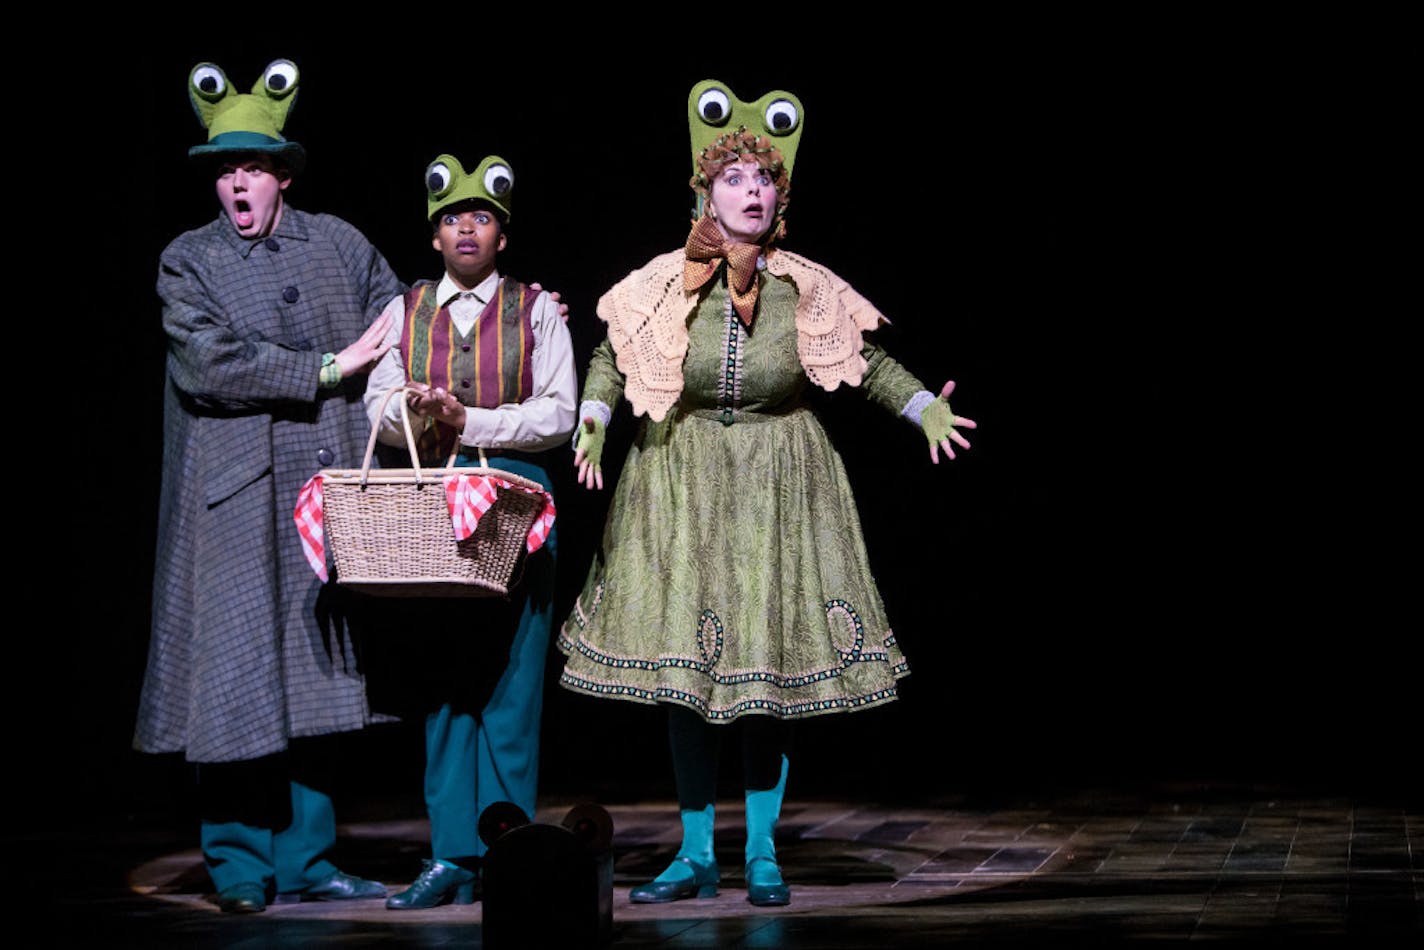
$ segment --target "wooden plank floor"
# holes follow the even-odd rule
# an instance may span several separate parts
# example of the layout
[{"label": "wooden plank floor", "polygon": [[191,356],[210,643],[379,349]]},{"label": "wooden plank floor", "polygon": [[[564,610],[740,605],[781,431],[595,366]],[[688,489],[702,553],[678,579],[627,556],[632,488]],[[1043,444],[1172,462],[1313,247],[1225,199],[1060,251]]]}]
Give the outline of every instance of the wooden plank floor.
[{"label": "wooden plank floor", "polygon": [[[787,802],[779,834],[781,860],[794,897],[786,909],[749,906],[740,872],[741,808],[721,807],[716,828],[724,883],[717,898],[660,905],[629,904],[628,889],[660,871],[677,847],[676,812],[670,802],[610,806],[615,828],[614,948],[784,947],[837,949],[976,945],[1098,945],[1123,941],[1253,943],[1269,940],[1295,945],[1416,942],[1424,932],[1424,813],[1410,804],[1235,793],[1199,787],[1150,793],[1072,792],[1053,801],[907,808],[832,801]],[[106,946],[316,947],[481,946],[482,905],[388,912],[380,901],[276,904],[260,915],[236,918],[217,913],[195,842],[155,841],[134,830],[105,841],[63,842],[63,830],[35,831],[26,841],[49,859],[54,933],[102,938]],[[428,825],[421,819],[344,824],[339,859],[345,869],[401,886],[415,874],[428,846]],[[555,802],[540,810],[539,820],[558,823],[568,806]]]}]

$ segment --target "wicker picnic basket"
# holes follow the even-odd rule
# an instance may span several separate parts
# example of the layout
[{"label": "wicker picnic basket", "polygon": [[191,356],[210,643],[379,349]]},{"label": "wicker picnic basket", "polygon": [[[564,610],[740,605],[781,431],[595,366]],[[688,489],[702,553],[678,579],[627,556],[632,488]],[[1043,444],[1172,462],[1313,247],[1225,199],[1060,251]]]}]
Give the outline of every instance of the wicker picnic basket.
[{"label": "wicker picnic basket", "polygon": [[[371,469],[379,422],[391,397],[405,389],[397,386],[385,394],[360,469],[323,469],[323,516],[339,584],[373,594],[402,597],[478,597],[507,596],[515,570],[525,551],[528,532],[544,508],[543,487],[516,474],[487,466],[484,451],[480,448],[480,467],[454,467],[455,451],[442,469],[421,469],[404,398],[400,404],[412,469]],[[456,474],[490,475],[530,490],[501,489],[493,505],[481,516],[474,534],[462,541],[455,541],[442,478]]]}]

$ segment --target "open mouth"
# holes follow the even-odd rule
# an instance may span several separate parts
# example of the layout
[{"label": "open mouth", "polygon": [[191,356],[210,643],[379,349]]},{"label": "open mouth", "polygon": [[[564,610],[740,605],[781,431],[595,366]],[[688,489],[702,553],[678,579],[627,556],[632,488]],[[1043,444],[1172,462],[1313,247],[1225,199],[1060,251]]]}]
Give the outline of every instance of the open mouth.
[{"label": "open mouth", "polygon": [[743,214],[749,217],[761,218],[763,215],[763,210],[760,205],[753,204],[743,208]]},{"label": "open mouth", "polygon": [[250,204],[246,201],[238,198],[234,203],[234,219],[239,228],[246,228],[252,225],[254,218]]}]

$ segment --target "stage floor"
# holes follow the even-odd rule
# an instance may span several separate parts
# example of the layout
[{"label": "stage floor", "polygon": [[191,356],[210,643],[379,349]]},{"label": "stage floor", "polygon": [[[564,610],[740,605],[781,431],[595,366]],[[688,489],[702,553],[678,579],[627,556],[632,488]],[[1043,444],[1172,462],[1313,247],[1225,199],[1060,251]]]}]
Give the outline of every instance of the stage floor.
[{"label": "stage floor", "polygon": [[[615,826],[614,948],[784,947],[825,950],[976,945],[1097,945],[1127,941],[1240,943],[1418,945],[1424,930],[1424,813],[1412,802],[1349,800],[1272,790],[1187,785],[1143,791],[1070,791],[1044,801],[1004,803],[957,801],[909,808],[840,801],[787,801],[779,833],[780,857],[793,897],[789,908],[749,906],[741,875],[741,804],[720,807],[717,823],[723,885],[717,898],[660,905],[631,905],[627,889],[661,871],[677,847],[676,810],[669,801],[608,806]],[[276,904],[260,915],[233,917],[217,912],[195,842],[131,827],[98,837],[64,829],[19,831],[20,842],[48,873],[30,887],[51,905],[42,927],[53,927],[54,946],[92,939],[94,946],[290,947],[481,946],[481,904],[403,912],[386,911],[381,901]],[[407,818],[343,824],[339,860],[344,869],[402,887],[417,872],[429,842],[426,822]],[[553,802],[540,809],[538,820],[558,824],[570,803]]]}]

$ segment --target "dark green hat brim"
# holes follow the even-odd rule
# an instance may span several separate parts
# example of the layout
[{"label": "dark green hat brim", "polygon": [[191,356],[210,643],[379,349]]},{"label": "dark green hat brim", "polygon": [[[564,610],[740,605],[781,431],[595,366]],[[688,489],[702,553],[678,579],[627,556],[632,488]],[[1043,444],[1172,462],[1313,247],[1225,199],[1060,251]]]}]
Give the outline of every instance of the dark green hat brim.
[{"label": "dark green hat brim", "polygon": [[210,158],[228,154],[266,153],[280,158],[292,175],[298,174],[305,165],[305,150],[299,143],[283,139],[274,139],[260,133],[241,131],[232,131],[214,136],[208,143],[191,147],[188,154],[192,158]]}]

